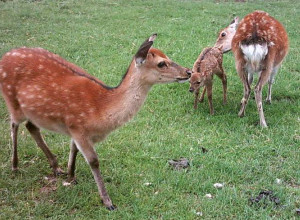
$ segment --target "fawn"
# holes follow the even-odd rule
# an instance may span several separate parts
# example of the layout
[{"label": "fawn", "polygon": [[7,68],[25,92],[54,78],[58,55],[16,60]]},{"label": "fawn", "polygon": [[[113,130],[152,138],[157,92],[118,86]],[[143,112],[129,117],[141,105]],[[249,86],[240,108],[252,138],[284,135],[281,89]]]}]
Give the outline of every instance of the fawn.
[{"label": "fawn", "polygon": [[[213,75],[215,74],[222,80],[223,90],[223,104],[226,104],[227,100],[227,78],[222,66],[223,58],[223,53],[228,52],[231,47],[231,40],[235,33],[236,27],[238,23],[238,17],[236,17],[227,27],[220,32],[217,40],[214,47],[209,47],[204,49],[198,57],[193,66],[192,73],[190,80],[190,86],[189,91],[194,92],[195,96],[194,103],[194,107],[196,110],[198,102],[203,102],[204,96],[207,89],[208,103],[209,101],[210,114],[212,115],[214,114],[214,110],[212,102],[212,95]],[[203,91],[199,99],[198,99],[200,87],[204,87]]]},{"label": "fawn", "polygon": [[[222,49],[217,47],[210,47],[204,49],[199,56],[194,65],[192,70],[192,74],[190,80],[190,86],[189,91],[195,93],[194,108],[197,109],[198,102],[203,102],[204,96],[207,89],[208,103],[209,101],[210,114],[213,115],[214,111],[212,101],[212,93],[213,75],[215,74],[222,80],[223,88],[223,104],[226,104],[227,98],[227,78],[222,66],[223,54]],[[204,86],[204,88],[202,93],[199,100],[198,98],[200,88]]]},{"label": "fawn", "polygon": [[268,81],[268,94],[266,100],[267,103],[271,104],[271,93],[272,85],[274,82],[275,76],[284,58],[288,52],[289,43],[287,34],[282,24],[265,12],[261,11],[255,11],[247,15],[242,19],[232,40],[232,50],[234,54],[236,70],[244,86],[244,94],[241,103],[241,108],[238,114],[242,118],[245,114],[245,109],[248,102],[251,90],[251,86],[253,79],[253,74],[258,72],[259,78],[254,90],[255,94],[255,98],[260,119],[260,125],[263,127],[267,127],[264,115],[262,101],[262,88]]},{"label": "fawn", "polygon": [[13,146],[12,165],[13,170],[18,169],[17,140],[18,125],[26,120],[26,128],[47,157],[55,175],[59,174],[62,170],[58,167],[56,156],[51,152],[40,134],[40,127],[70,136],[71,142],[68,166],[69,181],[75,180],[75,164],[76,156],[79,150],[89,165],[97,185],[100,197],[107,209],[114,210],[115,208],[106,190],[100,173],[98,156],[94,148],[94,144],[103,140],[108,134],[128,121],[136,114],[142,105],[150,89],[154,84],[161,83],[179,82],[188,79],[191,73],[188,69],[176,64],[161,51],[151,47],[156,37],[156,33],[143,43],[135,55],[129,67],[120,84],[114,88],[106,86],[103,82],[90,75],[82,69],[58,56],[40,48],[19,48],[6,53],[0,61],[0,88],[11,117],[11,133]]}]

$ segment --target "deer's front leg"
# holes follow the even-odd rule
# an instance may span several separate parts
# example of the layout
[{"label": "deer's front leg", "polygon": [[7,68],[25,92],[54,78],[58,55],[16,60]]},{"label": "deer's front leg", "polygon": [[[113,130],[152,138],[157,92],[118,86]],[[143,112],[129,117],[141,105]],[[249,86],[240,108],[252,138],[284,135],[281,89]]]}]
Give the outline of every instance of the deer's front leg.
[{"label": "deer's front leg", "polygon": [[198,101],[199,92],[200,88],[196,89],[194,93],[195,93],[194,105],[194,109],[197,109]]},{"label": "deer's front leg", "polygon": [[203,103],[202,102],[204,101],[204,97],[206,92],[206,86],[204,86],[202,93],[200,97],[199,102]]},{"label": "deer's front leg", "polygon": [[101,199],[108,210],[113,210],[117,208],[113,205],[111,200],[106,190],[103,179],[102,178],[99,167],[99,162],[97,154],[95,151],[91,142],[85,138],[83,134],[79,134],[81,135],[72,135],[73,138],[76,145],[79,150],[83,155],[90,166],[93,175],[98,188],[98,191]]}]

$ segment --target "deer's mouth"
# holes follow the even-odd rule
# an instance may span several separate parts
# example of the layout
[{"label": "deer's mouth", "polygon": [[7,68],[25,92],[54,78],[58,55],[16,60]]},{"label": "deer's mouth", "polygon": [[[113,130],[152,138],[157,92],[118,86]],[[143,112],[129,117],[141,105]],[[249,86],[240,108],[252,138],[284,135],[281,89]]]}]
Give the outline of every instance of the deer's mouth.
[{"label": "deer's mouth", "polygon": [[182,83],[187,82],[189,79],[189,77],[184,77],[186,78],[176,78],[177,82]]}]

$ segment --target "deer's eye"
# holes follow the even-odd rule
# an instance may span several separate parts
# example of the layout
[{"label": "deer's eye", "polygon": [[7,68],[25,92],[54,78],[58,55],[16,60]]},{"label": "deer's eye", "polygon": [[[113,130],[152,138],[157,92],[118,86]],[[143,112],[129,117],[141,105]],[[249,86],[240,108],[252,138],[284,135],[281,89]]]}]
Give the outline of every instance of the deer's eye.
[{"label": "deer's eye", "polygon": [[163,62],[158,63],[158,65],[156,65],[160,68],[164,68],[163,67],[167,66],[166,62],[162,61]]},{"label": "deer's eye", "polygon": [[220,35],[223,37],[226,36],[226,32],[224,32]]},{"label": "deer's eye", "polygon": [[196,84],[199,85],[201,83],[197,81]]}]

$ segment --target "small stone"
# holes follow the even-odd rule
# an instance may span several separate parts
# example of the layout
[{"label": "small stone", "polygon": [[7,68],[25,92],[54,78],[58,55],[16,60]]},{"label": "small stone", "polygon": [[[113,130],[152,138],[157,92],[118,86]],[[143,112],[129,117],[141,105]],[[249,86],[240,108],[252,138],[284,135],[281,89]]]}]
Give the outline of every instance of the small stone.
[{"label": "small stone", "polygon": [[69,182],[63,182],[63,186],[70,186],[72,184]]},{"label": "small stone", "polygon": [[210,194],[206,194],[205,197],[211,199],[214,197]]},{"label": "small stone", "polygon": [[203,216],[203,213],[201,212],[196,212],[196,215],[199,216]]},{"label": "small stone", "polygon": [[282,180],[277,178],[276,178],[275,182],[278,184],[281,184],[282,182]]},{"label": "small stone", "polygon": [[224,184],[219,183],[215,183],[213,186],[216,188],[223,188],[224,186]]},{"label": "small stone", "polygon": [[143,184],[146,186],[149,186],[153,184],[149,182],[147,182]]}]

